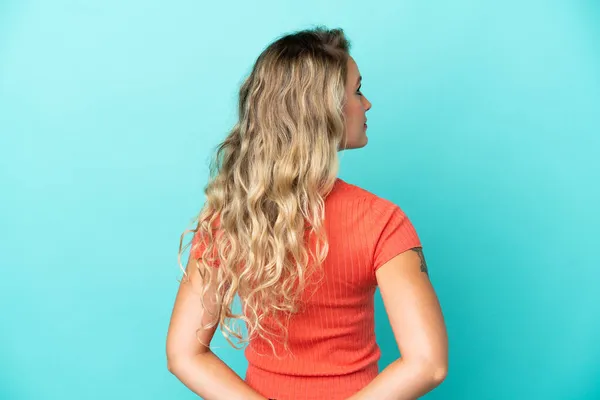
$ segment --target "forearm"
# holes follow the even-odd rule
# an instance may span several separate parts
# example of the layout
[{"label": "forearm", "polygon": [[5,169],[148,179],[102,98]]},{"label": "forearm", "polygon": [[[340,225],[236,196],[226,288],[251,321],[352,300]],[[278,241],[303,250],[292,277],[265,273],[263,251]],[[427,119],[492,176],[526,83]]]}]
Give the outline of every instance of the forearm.
[{"label": "forearm", "polygon": [[244,382],[236,373],[223,362],[220,358],[210,351],[191,358],[187,357],[170,361],[169,370],[186,386],[192,391],[206,400],[266,400],[266,398],[258,393]]},{"label": "forearm", "polygon": [[440,384],[445,377],[445,370],[433,368],[425,364],[410,363],[401,358],[392,363],[387,367],[374,379],[369,384],[346,400],[365,400],[369,399],[388,400],[414,400],[432,390]]}]

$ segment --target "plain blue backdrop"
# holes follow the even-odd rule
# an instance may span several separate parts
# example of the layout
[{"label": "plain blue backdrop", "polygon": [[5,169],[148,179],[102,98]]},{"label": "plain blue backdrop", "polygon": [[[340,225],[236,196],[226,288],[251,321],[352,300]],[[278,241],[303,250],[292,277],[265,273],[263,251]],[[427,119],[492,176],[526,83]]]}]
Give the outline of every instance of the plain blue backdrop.
[{"label": "plain blue backdrop", "polygon": [[[261,50],[280,34],[320,24],[345,29],[363,77],[363,91],[373,104],[369,117],[369,145],[363,149],[343,152],[340,177],[399,204],[413,222],[423,242],[431,277],[442,304],[450,340],[449,377],[426,399],[600,399],[600,243],[600,4],[596,1],[318,1],[75,1],[0,1],[0,398],[13,400],[130,399],[196,399],[167,369],[164,349],[168,321],[181,274],[176,260],[180,237],[202,205],[210,153],[235,122],[237,89]],[[399,356],[380,296],[377,292],[377,336],[382,350],[381,369]],[[219,334],[213,342],[217,353],[243,377],[246,366],[242,351],[233,351]]]}]

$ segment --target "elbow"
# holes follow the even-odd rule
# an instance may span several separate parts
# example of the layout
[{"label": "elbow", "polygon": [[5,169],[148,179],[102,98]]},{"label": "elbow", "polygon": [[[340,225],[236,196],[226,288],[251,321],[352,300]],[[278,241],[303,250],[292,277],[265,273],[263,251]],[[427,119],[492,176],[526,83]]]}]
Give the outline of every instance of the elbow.
[{"label": "elbow", "polygon": [[441,352],[433,353],[429,352],[428,356],[424,354],[417,358],[418,361],[414,360],[419,364],[424,377],[433,387],[437,387],[439,385],[446,379],[448,372],[448,355],[447,350]]},{"label": "elbow", "polygon": [[436,386],[440,385],[446,378],[447,374],[448,368],[447,364],[439,364],[434,367],[432,367],[431,372],[431,376],[433,384]]},{"label": "elbow", "polygon": [[175,365],[172,359],[168,357],[167,358],[167,369],[170,373],[175,375]]},{"label": "elbow", "polygon": [[446,379],[448,368],[447,362],[443,361],[435,361],[427,359],[420,359],[419,361],[413,360],[407,362],[412,365],[418,373],[418,375],[421,379],[424,385],[432,389],[438,386]]},{"label": "elbow", "polygon": [[446,378],[448,370],[447,362],[429,362],[424,369],[426,371],[425,374],[428,380],[431,382],[432,386],[436,387],[442,383]]},{"label": "elbow", "polygon": [[178,374],[185,373],[185,371],[189,369],[193,369],[195,364],[203,354],[207,354],[209,352],[205,352],[197,354],[189,354],[185,353],[177,354],[173,354],[167,353],[167,367],[168,371],[177,376]]},{"label": "elbow", "polygon": [[181,363],[182,357],[180,357],[172,355],[167,355],[167,367],[168,371],[174,375],[177,375],[178,371],[182,370],[181,369]]}]

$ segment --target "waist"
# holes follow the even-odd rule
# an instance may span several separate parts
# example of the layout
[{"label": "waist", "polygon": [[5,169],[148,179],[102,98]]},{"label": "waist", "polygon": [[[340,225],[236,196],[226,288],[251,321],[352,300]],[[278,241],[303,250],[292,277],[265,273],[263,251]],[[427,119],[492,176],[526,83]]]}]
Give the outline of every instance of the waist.
[{"label": "waist", "polygon": [[361,370],[352,373],[318,376],[310,376],[282,374],[264,370],[252,364],[248,366],[245,379],[246,383],[265,397],[280,400],[344,400],[361,389],[374,379],[378,373],[378,365],[374,363]]}]

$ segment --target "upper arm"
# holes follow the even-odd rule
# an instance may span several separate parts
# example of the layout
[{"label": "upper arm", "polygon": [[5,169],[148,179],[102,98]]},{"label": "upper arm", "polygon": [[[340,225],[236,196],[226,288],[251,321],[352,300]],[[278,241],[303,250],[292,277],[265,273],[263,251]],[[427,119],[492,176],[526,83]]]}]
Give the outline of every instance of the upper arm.
[{"label": "upper arm", "polygon": [[396,340],[403,359],[419,363],[424,362],[436,369],[442,370],[442,376],[447,368],[448,353],[447,335],[440,304],[428,276],[427,266],[421,247],[414,247],[395,256],[376,270],[376,277],[385,308]]},{"label": "upper arm", "polygon": [[[166,348],[168,361],[172,362],[177,358],[184,358],[193,356],[211,350],[203,344],[209,345],[219,324],[209,329],[203,329],[204,325],[218,318],[218,307],[214,300],[215,288],[213,284],[209,286],[204,297],[204,309],[201,299],[202,290],[205,285],[197,268],[195,258],[190,256],[186,268],[186,275],[182,279],[178,290],[173,309],[168,330]],[[202,263],[198,262],[201,268]]]}]

